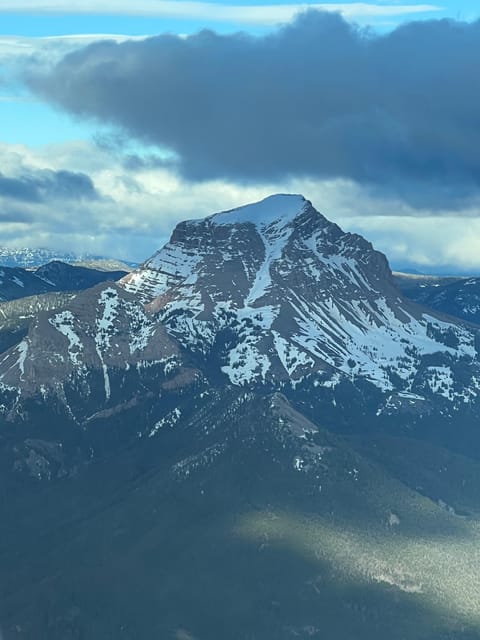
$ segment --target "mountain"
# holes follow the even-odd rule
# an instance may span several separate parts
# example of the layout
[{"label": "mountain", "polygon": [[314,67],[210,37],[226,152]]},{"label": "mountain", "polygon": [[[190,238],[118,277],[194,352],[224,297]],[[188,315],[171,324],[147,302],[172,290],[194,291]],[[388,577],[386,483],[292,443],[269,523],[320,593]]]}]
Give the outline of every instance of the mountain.
[{"label": "mountain", "polygon": [[117,281],[126,274],[125,270],[110,270],[90,268],[78,265],[72,265],[59,261],[52,261],[39,267],[33,272],[35,276],[52,285],[56,291],[75,291],[87,289],[106,281]]},{"label": "mountain", "polygon": [[[189,353],[193,353],[212,376],[237,385],[254,385],[294,391],[297,401],[301,394],[312,408],[310,417],[325,416],[326,404],[332,405],[349,395],[348,403],[360,401],[367,421],[403,413],[419,417],[440,411],[443,416],[473,409],[478,388],[477,330],[412,303],[398,292],[385,257],[358,235],[346,233],[322,216],[302,196],[280,195],[246,207],[177,225],[168,244],[136,271],[126,276],[120,284],[139,297]],[[338,406],[334,417],[338,422]]]},{"label": "mountain", "polygon": [[[231,384],[265,393],[280,391],[311,419],[336,429],[369,429],[374,425],[403,430],[406,419],[421,432],[434,428],[440,445],[451,438],[450,422],[463,418],[462,446],[479,437],[471,426],[479,417],[480,366],[477,354],[479,329],[413,303],[398,292],[385,257],[358,235],[346,233],[315,210],[302,196],[278,195],[252,205],[177,225],[169,243],[137,270],[125,276],[116,286],[106,284],[77,295],[74,302],[62,311],[39,316],[22,342],[5,353],[0,362],[0,381],[11,399],[5,410],[26,412],[22,401],[52,395],[72,413],[65,388],[76,389],[98,411],[108,410],[113,401],[97,382],[105,379],[105,369],[133,384],[131,368],[164,362],[163,343],[167,338],[181,356],[182,366],[200,371],[210,384],[223,386]],[[85,409],[79,404],[79,416],[85,416]],[[84,383],[93,374],[94,385]],[[163,335],[158,346],[153,336]]]},{"label": "mountain", "polygon": [[31,270],[6,267],[0,268],[0,301],[8,301],[30,296],[61,291],[73,291],[86,289],[92,287],[101,282],[119,279],[127,273],[123,271],[106,271],[71,265],[58,261],[53,261]]},{"label": "mountain", "polygon": [[433,276],[413,277],[403,274],[396,274],[395,279],[402,292],[408,297],[416,302],[433,308],[437,310],[473,323],[480,324],[480,277],[439,277]]},{"label": "mountain", "polygon": [[32,321],[39,312],[62,308],[65,303],[73,298],[73,292],[90,288],[99,283],[117,280],[126,274],[126,271],[107,271],[69,265],[56,260],[33,270],[4,267],[0,269],[0,353],[9,347],[18,344],[25,336]]},{"label": "mountain", "polygon": [[39,313],[63,308],[69,302],[75,297],[75,292],[53,292],[24,297],[0,303],[0,353],[17,344],[25,337],[28,332],[28,328]]},{"label": "mountain", "polygon": [[5,348],[0,357],[0,621],[4,640],[138,639],[217,640],[334,638],[340,640],[473,640],[480,635],[479,581],[480,472],[478,328],[405,299],[397,288],[385,257],[359,235],[344,233],[301,196],[277,195],[255,204],[177,225],[167,246],[118,282],[101,282],[35,314],[20,341]]}]

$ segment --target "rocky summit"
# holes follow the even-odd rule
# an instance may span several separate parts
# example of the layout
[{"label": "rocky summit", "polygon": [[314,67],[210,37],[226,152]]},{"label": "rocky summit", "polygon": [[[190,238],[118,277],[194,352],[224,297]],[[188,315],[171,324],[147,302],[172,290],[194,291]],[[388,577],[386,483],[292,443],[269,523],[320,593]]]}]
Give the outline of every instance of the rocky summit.
[{"label": "rocky summit", "polygon": [[[480,420],[480,326],[407,299],[396,286],[386,258],[361,236],[344,232],[299,195],[274,195],[260,202],[176,225],[169,242],[136,270],[113,282],[97,282],[94,287],[39,303],[24,326],[21,301],[5,309],[0,360],[0,559],[0,627],[6,640],[140,639],[213,640],[283,640],[315,638],[342,640],[472,640],[480,635],[479,534]],[[69,291],[69,273],[62,271],[62,290]]]}]

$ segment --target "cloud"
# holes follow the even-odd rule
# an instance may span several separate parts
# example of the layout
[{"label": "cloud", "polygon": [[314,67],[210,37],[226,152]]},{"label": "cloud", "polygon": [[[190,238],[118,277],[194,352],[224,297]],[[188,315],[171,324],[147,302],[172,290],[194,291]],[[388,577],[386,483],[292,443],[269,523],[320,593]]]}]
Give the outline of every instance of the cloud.
[{"label": "cloud", "polygon": [[413,224],[410,218],[399,216],[379,216],[347,218],[338,221],[345,227],[362,235],[372,241],[375,247],[387,254],[390,264],[397,268],[414,268],[426,273],[439,273],[445,275],[458,273],[469,274],[480,274],[480,221],[478,217],[462,218],[461,225],[457,216],[445,216],[437,219],[431,216],[417,217]]},{"label": "cloud", "polygon": [[0,13],[27,13],[110,15],[150,16],[180,19],[191,19],[259,25],[273,25],[291,20],[299,11],[309,8],[340,13],[349,18],[376,17],[392,17],[429,12],[442,11],[437,5],[412,3],[408,4],[378,4],[361,2],[335,3],[313,3],[309,2],[285,4],[260,4],[236,5],[213,2],[142,0],[133,3],[128,0],[74,0],[70,2],[63,0],[51,0],[42,3],[37,0],[17,0],[13,2],[6,0],[0,3]]},{"label": "cloud", "polygon": [[378,195],[394,195],[416,208],[465,208],[477,195],[480,184],[480,126],[480,87],[476,62],[480,56],[480,23],[441,21],[409,23],[382,37],[351,25],[338,15],[309,11],[288,25],[260,38],[240,33],[223,37],[207,30],[186,38],[164,35],[135,42],[99,42],[69,54],[51,68],[29,74],[28,83],[38,96],[80,117],[114,125],[143,142],[171,151],[177,172],[190,181],[225,180],[254,184],[307,177],[324,180],[344,179],[367,185]]},{"label": "cloud", "polygon": [[96,200],[99,196],[89,175],[63,170],[56,171],[46,170],[31,171],[20,176],[10,177],[0,174],[0,198],[5,198],[11,200],[16,200],[29,203],[50,202],[58,200]]}]

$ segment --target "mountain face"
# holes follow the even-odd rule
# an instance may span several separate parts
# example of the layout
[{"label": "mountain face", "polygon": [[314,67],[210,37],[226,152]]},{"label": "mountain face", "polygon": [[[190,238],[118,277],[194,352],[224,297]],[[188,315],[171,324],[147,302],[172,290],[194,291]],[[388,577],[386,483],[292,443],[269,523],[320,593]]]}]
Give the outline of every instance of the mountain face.
[{"label": "mountain face", "polygon": [[479,581],[480,475],[478,328],[405,299],[396,287],[385,257],[359,236],[343,232],[300,196],[278,195],[253,205],[178,224],[166,246],[131,274],[40,306],[20,338],[7,345],[10,328],[16,329],[21,300],[5,303],[5,347],[0,359],[0,634],[7,640],[151,639],[198,640],[284,640],[299,639],[372,640],[475,640],[480,635]]},{"label": "mountain face", "polygon": [[[99,406],[111,402],[116,395],[119,402],[125,402],[123,384],[112,385],[111,379],[120,375],[125,382],[132,367],[138,372],[142,367],[152,369],[161,368],[165,377],[180,370],[182,359],[179,347],[159,323],[152,323],[135,297],[113,283],[99,285],[77,296],[61,310],[56,309],[49,313],[40,313],[31,325],[25,338],[13,348],[5,352],[0,362],[0,382],[6,392],[28,397],[41,395],[44,401],[50,394],[63,400],[70,414],[72,410],[65,394],[69,387],[74,394],[76,402],[80,407],[89,406],[86,400],[101,396],[97,401]],[[103,382],[99,385],[99,373]]]},{"label": "mountain face", "polygon": [[69,265],[58,261],[54,261],[32,270],[4,267],[0,269],[0,353],[17,344],[24,338],[33,319],[42,311],[48,311],[61,308],[74,297],[74,292],[90,288],[102,282],[119,280],[127,271],[108,271]]}]

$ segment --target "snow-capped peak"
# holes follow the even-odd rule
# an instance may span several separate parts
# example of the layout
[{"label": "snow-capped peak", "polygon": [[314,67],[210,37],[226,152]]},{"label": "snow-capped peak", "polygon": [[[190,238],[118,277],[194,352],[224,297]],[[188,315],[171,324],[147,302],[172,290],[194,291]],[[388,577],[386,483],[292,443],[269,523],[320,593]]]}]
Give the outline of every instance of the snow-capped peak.
[{"label": "snow-capped peak", "polygon": [[207,219],[213,224],[223,225],[250,223],[261,227],[265,227],[280,221],[285,225],[303,213],[310,204],[302,195],[296,194],[275,194],[255,203],[246,205],[230,210],[214,214]]}]

